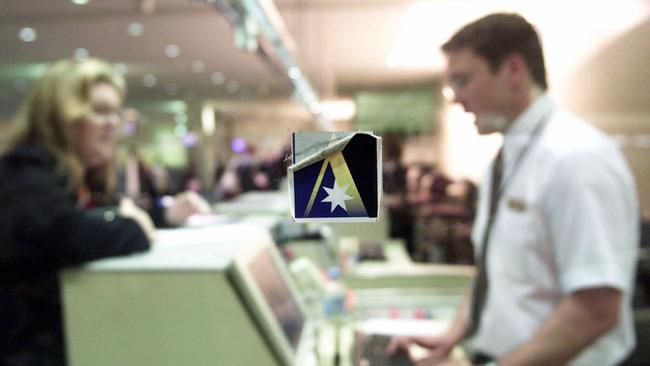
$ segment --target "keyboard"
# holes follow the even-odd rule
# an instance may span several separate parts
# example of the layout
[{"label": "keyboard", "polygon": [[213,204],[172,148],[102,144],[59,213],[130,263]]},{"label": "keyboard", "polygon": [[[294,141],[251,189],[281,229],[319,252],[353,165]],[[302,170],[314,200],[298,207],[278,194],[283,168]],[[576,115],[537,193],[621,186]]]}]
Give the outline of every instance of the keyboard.
[{"label": "keyboard", "polygon": [[361,241],[359,248],[359,261],[385,261],[386,259],[383,246],[380,242],[366,241]]},{"label": "keyboard", "polygon": [[357,353],[357,357],[355,357],[355,366],[414,366],[405,352],[399,352],[396,354],[390,356],[386,354],[386,349],[391,338],[390,336],[380,335],[369,335],[357,337],[357,342],[361,342],[354,348]]}]

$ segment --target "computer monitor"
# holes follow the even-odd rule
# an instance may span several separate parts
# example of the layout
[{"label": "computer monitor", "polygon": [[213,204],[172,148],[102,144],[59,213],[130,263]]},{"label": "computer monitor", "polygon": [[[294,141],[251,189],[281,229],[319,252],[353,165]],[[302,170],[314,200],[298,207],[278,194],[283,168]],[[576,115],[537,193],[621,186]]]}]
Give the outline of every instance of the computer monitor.
[{"label": "computer monitor", "polygon": [[232,264],[232,273],[247,307],[266,336],[271,348],[284,365],[300,365],[302,360],[310,354],[309,349],[313,347],[312,325],[306,314],[304,306],[293,281],[278,251],[274,246],[261,243],[236,256]]}]

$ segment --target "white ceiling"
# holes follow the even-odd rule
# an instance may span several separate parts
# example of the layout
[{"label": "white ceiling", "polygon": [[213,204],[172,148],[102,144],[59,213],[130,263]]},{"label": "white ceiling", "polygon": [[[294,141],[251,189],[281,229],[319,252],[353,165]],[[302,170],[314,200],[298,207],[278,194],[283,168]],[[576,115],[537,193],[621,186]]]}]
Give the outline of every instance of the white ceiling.
[{"label": "white ceiling", "polygon": [[[210,5],[197,0],[91,0],[84,6],[72,4],[70,0],[0,0],[0,116],[10,113],[22,96],[24,87],[44,69],[43,63],[72,56],[75,49],[84,48],[92,55],[128,65],[129,97],[131,101],[171,99],[196,100],[223,98],[247,99],[273,96],[290,97],[290,87],[284,75],[274,75],[258,56],[238,50],[233,46],[233,32],[224,17]],[[296,58],[318,92],[326,98],[334,97],[344,90],[361,86],[422,83],[434,79],[440,73],[439,45],[460,25],[490,11],[499,10],[519,11],[538,25],[547,51],[549,72],[553,84],[560,85],[595,54],[632,29],[635,49],[623,48],[621,60],[646,60],[650,50],[647,24],[650,7],[649,0],[589,1],[567,1],[391,0],[275,0],[276,4],[296,44]],[[645,62],[636,62],[637,71],[644,75],[628,78],[646,92],[650,81]],[[17,35],[22,27],[33,27],[37,33],[36,40],[28,43],[20,40]],[[143,25],[143,34],[138,37],[129,36],[128,26],[135,21]],[[165,47],[170,44],[178,45],[181,54],[173,59],[165,56]],[[156,86],[144,87],[142,79],[147,72],[156,76]],[[212,74],[222,72],[226,80],[220,86],[212,82]],[[206,68],[200,72],[192,71],[192,62],[202,60]],[[156,5],[150,15],[143,14],[142,3]]]}]

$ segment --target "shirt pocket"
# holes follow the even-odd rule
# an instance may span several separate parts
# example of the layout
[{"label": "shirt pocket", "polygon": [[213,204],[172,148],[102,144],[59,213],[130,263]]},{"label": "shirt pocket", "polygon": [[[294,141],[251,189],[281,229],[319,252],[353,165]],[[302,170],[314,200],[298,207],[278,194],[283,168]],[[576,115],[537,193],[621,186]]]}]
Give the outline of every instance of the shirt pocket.
[{"label": "shirt pocket", "polygon": [[509,198],[506,198],[506,202],[502,202],[490,239],[489,260],[490,271],[498,277],[518,282],[529,282],[535,279],[537,269],[532,259],[535,255],[536,246],[539,240],[538,227],[535,223],[534,216],[525,206],[523,200],[514,206],[508,203]]}]

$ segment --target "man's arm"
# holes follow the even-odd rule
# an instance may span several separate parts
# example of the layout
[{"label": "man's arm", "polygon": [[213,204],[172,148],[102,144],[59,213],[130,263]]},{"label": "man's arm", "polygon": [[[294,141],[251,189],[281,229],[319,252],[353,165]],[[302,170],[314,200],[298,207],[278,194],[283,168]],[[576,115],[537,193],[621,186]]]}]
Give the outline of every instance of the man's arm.
[{"label": "man's arm", "polygon": [[529,340],[502,358],[497,362],[501,366],[507,366],[562,365],[567,363],[598,338],[613,328],[617,324],[619,311],[622,299],[622,293],[617,289],[609,287],[600,287],[576,291],[565,297]]},{"label": "man's arm", "polygon": [[466,310],[471,296],[468,290],[463,298],[454,318],[445,332],[437,336],[429,337],[422,336],[416,337],[394,337],[389,344],[387,348],[387,354],[393,354],[401,350],[408,352],[409,347],[413,342],[425,348],[428,348],[430,352],[426,359],[431,362],[436,362],[441,360],[447,358],[453,347],[461,341],[465,333],[466,325]]}]

